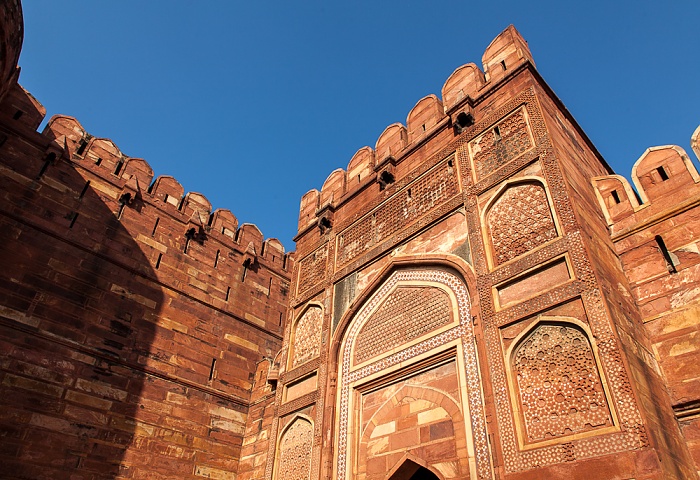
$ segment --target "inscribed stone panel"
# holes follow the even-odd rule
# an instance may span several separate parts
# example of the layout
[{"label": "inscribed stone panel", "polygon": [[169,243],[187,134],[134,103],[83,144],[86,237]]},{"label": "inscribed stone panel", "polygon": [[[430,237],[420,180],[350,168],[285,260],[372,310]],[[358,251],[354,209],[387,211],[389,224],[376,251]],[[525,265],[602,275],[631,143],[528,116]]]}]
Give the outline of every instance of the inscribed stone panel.
[{"label": "inscribed stone panel", "polygon": [[279,453],[279,460],[276,479],[281,480],[309,480],[311,461],[311,453],[313,441],[313,428],[310,422],[301,418],[297,418],[294,422],[284,433],[280,442]]},{"label": "inscribed stone panel", "polygon": [[355,345],[354,364],[359,364],[409,342],[452,322],[452,309],[450,299],[446,292],[434,287],[406,287],[397,287],[370,317],[359,332]]},{"label": "inscribed stone panel", "polygon": [[486,222],[490,232],[493,250],[493,263],[497,266],[529,251],[536,247],[557,237],[557,231],[544,187],[539,182],[530,182],[512,185],[502,192],[488,212]]},{"label": "inscribed stone panel", "polygon": [[572,325],[544,325],[537,326],[512,353],[512,367],[517,385],[518,398],[524,423],[524,436],[527,443],[544,441],[589,431],[600,428],[613,426],[613,421],[593,351],[586,334]]},{"label": "inscribed stone panel", "polygon": [[291,365],[292,369],[318,356],[320,352],[323,313],[321,308],[312,306],[303,315],[296,324],[294,333],[292,338],[294,339],[292,348],[293,350]]}]

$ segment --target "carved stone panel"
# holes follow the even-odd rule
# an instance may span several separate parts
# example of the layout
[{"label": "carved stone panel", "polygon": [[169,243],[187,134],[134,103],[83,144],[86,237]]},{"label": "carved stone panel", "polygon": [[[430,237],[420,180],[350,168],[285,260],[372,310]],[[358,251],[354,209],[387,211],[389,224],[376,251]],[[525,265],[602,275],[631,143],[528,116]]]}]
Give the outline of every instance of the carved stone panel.
[{"label": "carved stone panel", "polygon": [[313,442],[313,425],[307,420],[301,417],[294,420],[293,424],[284,432],[279,444],[279,462],[275,477],[278,480],[308,480],[310,475],[311,459],[311,453]]},{"label": "carved stone panel", "polygon": [[320,285],[325,278],[328,255],[328,244],[326,243],[304,258],[299,261],[299,272],[297,293],[297,297],[302,297]]},{"label": "carved stone panel", "polygon": [[493,264],[497,266],[525,253],[536,247],[556,238],[558,234],[544,187],[540,182],[534,182],[518,183],[507,187],[489,209],[486,220],[492,243]]},{"label": "carved stone panel", "polygon": [[523,433],[525,443],[545,441],[577,434],[613,425],[613,419],[592,347],[585,333],[571,324],[540,324],[516,347],[511,356],[512,370],[515,379],[518,400],[524,426]]},{"label": "carved stone panel", "polygon": [[291,369],[319,356],[321,340],[323,313],[322,309],[313,305],[305,312],[296,324],[294,329],[291,362]]},{"label": "carved stone panel", "polygon": [[395,289],[371,316],[364,325],[358,335],[355,347],[354,358],[354,364],[359,364],[399,346],[410,342],[451,322],[452,317],[451,313],[452,309],[449,297],[443,290],[433,287],[410,287],[406,286]]},{"label": "carved stone panel", "polygon": [[524,108],[520,108],[493,127],[483,133],[470,142],[469,147],[472,157],[477,181],[494,172],[506,163],[532,148],[534,144]]},{"label": "carved stone panel", "polygon": [[459,192],[459,186],[456,170],[453,166],[454,161],[451,156],[412,182],[405,188],[399,191],[382,204],[347,228],[338,236],[337,267],[341,268],[376,245],[400,231],[410,224],[443,204]]}]

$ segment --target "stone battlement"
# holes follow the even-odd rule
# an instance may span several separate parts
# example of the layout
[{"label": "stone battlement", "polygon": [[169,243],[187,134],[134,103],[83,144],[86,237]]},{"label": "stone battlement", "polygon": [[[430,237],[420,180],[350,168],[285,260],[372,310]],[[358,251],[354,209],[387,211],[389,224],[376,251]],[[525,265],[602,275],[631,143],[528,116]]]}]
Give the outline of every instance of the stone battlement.
[{"label": "stone battlement", "polygon": [[[631,177],[634,189],[627,179],[619,175],[612,175],[597,177],[592,179],[600,205],[610,229],[613,240],[618,240],[652,224],[656,223],[671,215],[675,215],[700,203],[700,176],[685,150],[675,145],[649,147],[632,167]],[[700,159],[700,126],[691,136],[691,147]]]},{"label": "stone battlement", "polygon": [[472,123],[470,108],[478,98],[526,64],[535,64],[526,42],[512,24],[495,38],[484,52],[482,59],[483,72],[475,63],[465,64],[456,69],[446,80],[441,91],[441,99],[432,93],[418,101],[408,114],[406,124],[396,123],[388,126],[378,138],[374,148],[367,146],[360,148],[350,160],[346,169],[336,169],[326,179],[320,191],[313,189],[302,196],[298,230],[300,234],[320,221],[321,213],[328,208],[336,208],[362,190],[384,184],[387,178],[398,180],[410,170],[396,165],[403,159],[441,131],[450,126],[459,131]]}]

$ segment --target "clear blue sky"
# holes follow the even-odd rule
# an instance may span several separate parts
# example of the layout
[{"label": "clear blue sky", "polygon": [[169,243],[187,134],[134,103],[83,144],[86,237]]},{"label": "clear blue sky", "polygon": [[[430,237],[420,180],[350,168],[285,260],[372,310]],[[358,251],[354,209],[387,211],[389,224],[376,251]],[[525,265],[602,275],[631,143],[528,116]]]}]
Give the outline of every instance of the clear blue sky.
[{"label": "clear blue sky", "polygon": [[228,208],[243,222],[257,223],[265,236],[278,238],[292,251],[300,197],[311,188],[320,188],[330,171],[345,167],[353,154],[364,145],[372,146],[387,124],[402,122],[415,103],[428,93],[438,94],[449,73],[466,62],[479,63],[485,47],[509,24],[514,24],[528,42],[541,73],[615,170],[625,176],[648,145],[677,144],[689,151],[689,137],[700,122],[700,2],[696,0],[670,1],[500,2],[358,1],[307,1],[61,0],[24,0],[25,32],[20,82],[46,106],[48,114],[74,115],[92,135],[111,138],[127,156],[146,158],[157,175],[174,175],[187,190],[204,193],[216,208]]}]

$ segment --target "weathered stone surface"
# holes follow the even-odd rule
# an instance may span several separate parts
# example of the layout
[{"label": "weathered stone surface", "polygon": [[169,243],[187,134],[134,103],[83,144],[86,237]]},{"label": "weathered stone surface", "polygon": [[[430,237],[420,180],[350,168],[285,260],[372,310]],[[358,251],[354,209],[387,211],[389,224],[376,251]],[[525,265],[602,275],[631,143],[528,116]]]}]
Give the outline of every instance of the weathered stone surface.
[{"label": "weathered stone surface", "polygon": [[[650,147],[632,167],[632,183],[613,173],[535,70],[527,44],[511,25],[485,49],[482,72],[474,63],[458,68],[443,85],[442,96],[423,97],[408,114],[406,125],[389,125],[372,148],[360,148],[345,169],[332,172],[320,190],[310,190],[301,200],[296,254],[286,254],[279,240],[268,239],[252,224],[240,225],[231,211],[213,210],[205,195],[186,191],[174,177],[155,175],[146,161],[126,156],[111,140],[94,138],[72,117],[54,116],[42,134],[35,132],[46,110],[16,83],[16,63],[21,45],[21,9],[15,0],[0,6],[0,47],[6,54],[0,61],[0,361],[0,462],[3,478],[246,479],[403,478],[426,470],[444,479],[694,479],[700,461],[700,179],[688,155],[678,147]],[[698,154],[700,127],[690,143]]]}]

